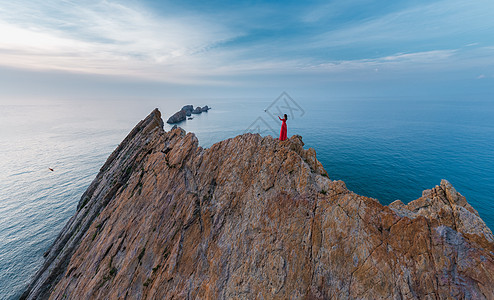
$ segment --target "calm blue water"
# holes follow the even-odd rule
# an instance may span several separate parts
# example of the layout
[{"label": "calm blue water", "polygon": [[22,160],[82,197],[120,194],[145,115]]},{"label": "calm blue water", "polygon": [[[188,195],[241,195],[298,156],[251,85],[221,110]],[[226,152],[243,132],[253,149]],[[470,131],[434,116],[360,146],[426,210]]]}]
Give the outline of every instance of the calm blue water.
[{"label": "calm blue water", "polygon": [[[296,98],[294,103],[281,99],[265,112],[278,95],[269,98],[222,100],[215,99],[127,102],[110,101],[100,102],[60,102],[0,105],[0,228],[0,299],[16,299],[26,284],[42,262],[42,256],[75,210],[80,197],[97,173],[107,157],[138,121],[145,117],[155,106],[161,109],[164,120],[184,104],[211,105],[213,109],[181,124],[184,129],[196,133],[202,146],[207,147],[216,142],[248,131],[274,135],[278,135],[280,123],[271,119],[269,113],[277,112],[278,108],[289,115],[288,135],[301,134],[306,146],[315,148],[318,156],[332,179],[344,179],[348,188],[360,194],[376,198],[385,205],[397,199],[408,202],[421,196],[422,190],[438,185],[442,178],[448,179],[479,213],[490,228],[494,228],[494,120],[494,106],[492,102],[473,99],[450,101],[442,99],[376,98],[361,99],[355,98],[317,100]],[[171,127],[165,124],[165,131]]]}]

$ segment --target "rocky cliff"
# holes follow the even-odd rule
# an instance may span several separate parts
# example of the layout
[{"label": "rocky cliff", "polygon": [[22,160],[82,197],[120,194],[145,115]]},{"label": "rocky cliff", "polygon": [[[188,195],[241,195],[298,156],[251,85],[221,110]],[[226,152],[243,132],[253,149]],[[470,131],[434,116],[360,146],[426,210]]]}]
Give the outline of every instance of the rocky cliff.
[{"label": "rocky cliff", "polygon": [[331,181],[312,149],[304,150],[301,137],[294,136],[284,142],[254,134],[245,134],[218,143],[207,149],[199,148],[196,136],[177,127],[165,133],[159,111],[155,110],[144,120],[139,123],[111,155],[80,201],[77,212],[63,229],[47,256],[46,261],[24,294],[22,298],[79,299],[451,299],[455,298],[494,299],[494,237],[478,214],[447,181],[423,193],[422,197],[406,205],[397,201],[388,206],[381,205],[377,200],[358,195],[348,190],[342,181]]}]

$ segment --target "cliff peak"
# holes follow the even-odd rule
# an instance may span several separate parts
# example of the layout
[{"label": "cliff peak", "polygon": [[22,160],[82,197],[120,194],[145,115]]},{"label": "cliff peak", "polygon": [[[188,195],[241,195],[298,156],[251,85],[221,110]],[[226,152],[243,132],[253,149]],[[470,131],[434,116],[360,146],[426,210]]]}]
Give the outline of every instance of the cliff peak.
[{"label": "cliff peak", "polygon": [[385,207],[374,199],[358,195],[348,190],[343,182],[331,180],[311,148],[306,150],[300,136],[294,136],[282,142],[269,136],[248,133],[216,143],[206,150],[199,146],[196,136],[177,127],[165,133],[159,111],[155,110],[144,120],[140,122],[110,156],[81,199],[77,211],[62,231],[48,254],[46,261],[24,294],[23,298],[78,299],[161,299],[182,298],[205,299],[263,299],[402,298],[494,298],[494,245],[491,232],[468,202],[444,179],[439,186],[424,192],[422,197],[405,205],[399,200]]}]

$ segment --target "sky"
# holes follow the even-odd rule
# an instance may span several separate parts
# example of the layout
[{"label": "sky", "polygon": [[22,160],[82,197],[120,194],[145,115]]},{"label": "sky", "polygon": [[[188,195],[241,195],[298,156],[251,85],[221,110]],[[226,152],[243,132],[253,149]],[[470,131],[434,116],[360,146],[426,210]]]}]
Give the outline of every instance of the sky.
[{"label": "sky", "polygon": [[400,1],[345,0],[325,1],[124,1],[16,0],[0,2],[0,101],[16,101],[24,99],[127,99],[179,97],[270,97],[286,90],[295,95],[314,96],[332,95],[345,96],[429,96],[475,95],[486,99],[494,93],[494,0]]}]

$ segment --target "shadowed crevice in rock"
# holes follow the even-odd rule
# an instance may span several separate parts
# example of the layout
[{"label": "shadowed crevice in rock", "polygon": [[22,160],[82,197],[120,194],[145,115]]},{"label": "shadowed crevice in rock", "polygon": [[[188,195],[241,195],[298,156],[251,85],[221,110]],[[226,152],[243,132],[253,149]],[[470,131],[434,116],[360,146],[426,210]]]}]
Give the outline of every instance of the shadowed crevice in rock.
[{"label": "shadowed crevice in rock", "polygon": [[357,195],[348,190],[342,181],[332,181],[317,158],[314,149],[304,149],[301,136],[293,136],[285,141],[248,133],[215,144],[208,149],[199,148],[196,136],[177,127],[164,133],[158,110],[137,125],[110,157],[82,198],[75,216],[69,221],[52,248],[46,262],[24,295],[28,298],[73,299],[169,299],[173,298],[208,299],[329,299],[333,298],[360,299],[494,298],[494,247],[492,233],[465,199],[444,179],[439,186],[424,192],[422,197],[406,205],[398,201],[384,207],[375,199]]}]

